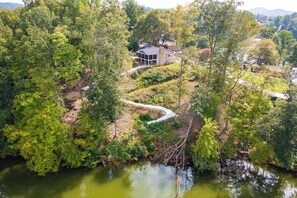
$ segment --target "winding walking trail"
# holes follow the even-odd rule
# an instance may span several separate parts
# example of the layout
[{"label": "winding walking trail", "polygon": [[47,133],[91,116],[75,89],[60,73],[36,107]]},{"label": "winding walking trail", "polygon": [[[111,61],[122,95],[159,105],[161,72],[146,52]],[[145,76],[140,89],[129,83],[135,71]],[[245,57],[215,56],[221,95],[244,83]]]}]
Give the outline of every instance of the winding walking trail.
[{"label": "winding walking trail", "polygon": [[[154,120],[146,123],[149,125],[150,125],[166,121],[170,119],[176,118],[178,116],[173,111],[164,107],[137,103],[123,99],[121,99],[121,101],[127,104],[137,107],[141,107],[147,109],[163,111],[164,115],[156,120]],[[139,66],[125,72],[121,73],[122,76],[128,76],[136,72],[137,71],[153,67],[151,66]],[[81,89],[84,91],[86,91],[91,87],[87,86]]]},{"label": "winding walking trail", "polygon": [[[171,110],[164,107],[151,105],[146,104],[136,103],[132,101],[121,99],[121,101],[129,105],[131,105],[137,107],[141,107],[146,109],[157,110],[161,111],[165,114],[163,116],[155,120],[146,123],[149,125],[158,123],[166,121],[177,117],[177,114],[175,113]],[[288,99],[288,96],[284,94],[270,91],[269,90],[265,90],[250,83],[241,79],[237,79],[233,76],[230,74],[228,74],[228,77],[238,82],[238,83],[243,85],[254,89],[261,90],[266,94],[275,97],[286,100]],[[151,68],[154,66],[139,66],[125,72],[121,73],[122,76],[128,76],[140,70],[147,69],[147,68]],[[91,87],[87,86],[81,89],[84,91],[86,91]]]},{"label": "winding walking trail", "polygon": [[280,98],[278,99],[288,100],[289,97],[285,94],[274,92],[267,90],[265,90],[260,87],[256,86],[253,84],[248,82],[241,79],[237,79],[237,78],[230,74],[228,74],[228,77],[234,80],[235,81],[239,82],[238,83],[250,88],[261,91],[264,91],[262,92],[273,97]]}]

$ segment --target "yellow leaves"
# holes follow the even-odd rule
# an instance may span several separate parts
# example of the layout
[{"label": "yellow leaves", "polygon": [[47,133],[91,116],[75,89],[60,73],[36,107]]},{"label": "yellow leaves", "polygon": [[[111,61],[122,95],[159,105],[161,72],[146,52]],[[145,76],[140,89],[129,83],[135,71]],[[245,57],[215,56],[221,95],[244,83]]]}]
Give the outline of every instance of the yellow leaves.
[{"label": "yellow leaves", "polygon": [[7,125],[3,130],[6,137],[7,137],[8,141],[12,143],[20,139],[21,138],[22,138],[26,137],[30,135],[31,134],[26,131],[18,130],[15,126],[9,125]]},{"label": "yellow leaves", "polygon": [[201,130],[196,144],[194,148],[195,158],[203,158],[208,159],[217,158],[218,156],[218,151],[217,151],[219,146],[217,141],[215,138],[215,134],[218,130],[218,127],[216,122],[208,118],[205,118],[205,124]]},{"label": "yellow leaves", "polygon": [[21,146],[20,151],[23,156],[26,156],[26,153],[29,153],[32,147],[31,143],[29,142],[25,142],[27,143],[23,144],[23,146]]},{"label": "yellow leaves", "polygon": [[86,141],[87,140],[81,139],[78,139],[74,140],[75,145],[77,145],[77,146],[82,148],[85,149],[86,149],[88,145]]}]

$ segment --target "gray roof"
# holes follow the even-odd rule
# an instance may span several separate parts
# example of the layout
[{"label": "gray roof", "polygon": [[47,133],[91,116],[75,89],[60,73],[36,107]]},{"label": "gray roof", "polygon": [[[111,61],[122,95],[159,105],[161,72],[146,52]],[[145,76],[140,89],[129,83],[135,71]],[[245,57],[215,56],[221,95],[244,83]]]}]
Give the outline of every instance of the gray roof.
[{"label": "gray roof", "polygon": [[142,53],[148,55],[153,55],[158,54],[160,50],[159,47],[157,47],[151,46],[153,47],[149,47],[141,49],[138,51],[136,52],[138,53]]}]

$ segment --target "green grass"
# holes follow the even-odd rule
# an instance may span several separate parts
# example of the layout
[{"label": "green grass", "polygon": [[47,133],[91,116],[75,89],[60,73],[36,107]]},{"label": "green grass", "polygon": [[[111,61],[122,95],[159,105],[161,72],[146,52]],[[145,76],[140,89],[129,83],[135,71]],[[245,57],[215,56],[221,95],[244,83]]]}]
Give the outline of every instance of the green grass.
[{"label": "green grass", "polygon": [[[254,73],[247,71],[241,78],[241,79],[253,84],[264,89],[275,92],[284,93],[289,89],[289,86],[286,81],[281,75],[270,72],[266,70],[263,70],[258,73]],[[236,72],[232,74],[236,76]]]},{"label": "green grass", "polygon": [[163,106],[168,108],[172,108],[176,106],[176,104],[178,97],[178,85],[179,79],[175,79],[170,81],[155,85],[141,89],[137,90],[133,92],[128,95],[129,99],[139,103],[140,103]]},{"label": "green grass", "polygon": [[180,69],[178,64],[172,64],[170,65],[161,67],[157,67],[147,70],[143,72],[138,76],[137,77],[137,87],[139,88],[143,88],[154,85],[172,80],[178,78]]}]

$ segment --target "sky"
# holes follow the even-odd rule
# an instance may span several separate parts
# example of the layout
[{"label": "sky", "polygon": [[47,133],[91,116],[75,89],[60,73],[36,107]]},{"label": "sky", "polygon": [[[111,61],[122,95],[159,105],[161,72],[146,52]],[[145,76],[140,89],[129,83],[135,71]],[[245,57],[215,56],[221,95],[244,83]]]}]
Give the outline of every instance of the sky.
[{"label": "sky", "polygon": [[[297,11],[297,0],[243,0],[245,5],[241,8],[244,9],[249,9],[257,7],[264,7],[268,9],[282,9],[290,11]],[[184,5],[187,3],[193,1],[191,0],[136,0],[139,4],[144,5],[147,7],[158,8],[170,8],[174,7],[178,4]],[[0,2],[11,2],[20,3],[23,1],[21,0],[0,0]]]}]

